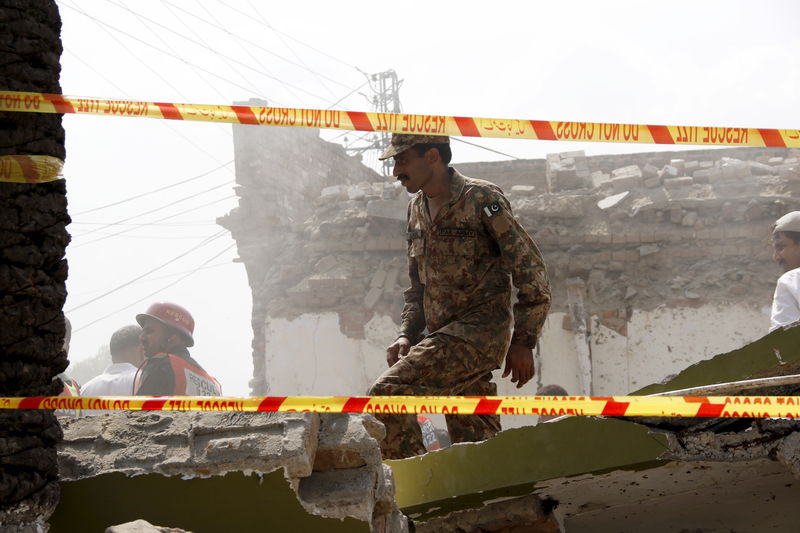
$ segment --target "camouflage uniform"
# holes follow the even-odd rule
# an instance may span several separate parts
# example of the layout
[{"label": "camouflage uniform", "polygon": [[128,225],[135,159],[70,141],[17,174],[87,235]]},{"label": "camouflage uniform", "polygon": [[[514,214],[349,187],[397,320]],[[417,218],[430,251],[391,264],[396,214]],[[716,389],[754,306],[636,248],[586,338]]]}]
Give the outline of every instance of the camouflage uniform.
[{"label": "camouflage uniform", "polygon": [[[421,190],[410,200],[408,214],[408,259],[411,287],[405,291],[401,331],[413,344],[408,354],[380,376],[370,391],[371,395],[496,395],[496,385],[491,382],[491,372],[500,366],[511,343],[534,348],[550,305],[550,290],[544,264],[537,246],[512,215],[509,203],[498,187],[490,182],[465,177],[449,167],[451,192],[449,202],[442,207],[434,221],[430,219],[425,195]],[[383,446],[384,458],[399,458],[425,453],[415,415],[378,415],[388,430]],[[445,415],[452,442],[485,440],[500,430],[499,416]],[[512,311],[512,283],[519,291]],[[423,337],[425,327],[429,333]]]}]

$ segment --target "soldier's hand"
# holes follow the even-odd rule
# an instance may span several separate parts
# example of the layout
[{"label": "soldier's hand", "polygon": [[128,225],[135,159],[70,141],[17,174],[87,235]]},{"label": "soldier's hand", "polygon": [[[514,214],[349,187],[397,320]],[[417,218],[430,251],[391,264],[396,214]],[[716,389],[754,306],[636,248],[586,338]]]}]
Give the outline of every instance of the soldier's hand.
[{"label": "soldier's hand", "polygon": [[512,344],[507,352],[504,371],[502,377],[504,378],[511,374],[511,381],[517,384],[516,388],[520,388],[526,384],[534,375],[533,354],[531,349],[525,346],[516,344]]},{"label": "soldier's hand", "polygon": [[407,355],[411,346],[410,340],[406,337],[402,336],[394,341],[394,343],[387,348],[386,353],[387,362],[390,368],[401,359],[400,358]]}]

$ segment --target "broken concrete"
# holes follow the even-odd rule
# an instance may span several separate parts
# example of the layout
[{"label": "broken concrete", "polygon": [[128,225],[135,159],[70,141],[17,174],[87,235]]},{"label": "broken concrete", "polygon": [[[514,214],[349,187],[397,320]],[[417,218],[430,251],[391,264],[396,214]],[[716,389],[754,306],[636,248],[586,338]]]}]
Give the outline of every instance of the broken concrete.
[{"label": "broken concrete", "polygon": [[[405,520],[394,502],[394,485],[391,470],[382,464],[376,437],[383,437],[383,426],[369,415],[321,415],[305,413],[168,413],[122,412],[108,415],[70,420],[64,424],[64,441],[59,448],[59,466],[62,480],[67,483],[80,484],[114,475],[122,475],[121,491],[126,479],[145,477],[157,485],[159,478],[179,476],[184,480],[218,478],[228,479],[233,472],[263,476],[282,470],[301,507],[309,513],[331,519],[355,519],[372,532],[397,533],[408,531]],[[190,519],[176,512],[171,524],[201,531],[203,509]],[[239,478],[231,478],[226,484],[233,487]],[[58,510],[54,519],[62,520]]]}]

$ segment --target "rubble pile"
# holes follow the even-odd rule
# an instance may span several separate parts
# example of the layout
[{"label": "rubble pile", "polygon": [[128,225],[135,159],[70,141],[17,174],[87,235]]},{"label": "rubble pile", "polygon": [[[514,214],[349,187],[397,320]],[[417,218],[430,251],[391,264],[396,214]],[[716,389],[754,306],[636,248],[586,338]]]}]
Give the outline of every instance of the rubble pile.
[{"label": "rubble pile", "polygon": [[174,412],[170,413],[122,412],[110,415],[89,417],[65,421],[64,438],[58,449],[59,473],[61,481],[78,481],[109,474],[123,474],[128,477],[154,473],[186,479],[224,475],[229,472],[264,474],[282,469],[303,508],[309,513],[335,519],[353,518],[369,524],[370,531],[378,533],[400,533],[408,531],[406,518],[399,511],[394,500],[394,484],[391,469],[382,463],[378,441],[385,435],[383,426],[370,415],[279,413]]}]

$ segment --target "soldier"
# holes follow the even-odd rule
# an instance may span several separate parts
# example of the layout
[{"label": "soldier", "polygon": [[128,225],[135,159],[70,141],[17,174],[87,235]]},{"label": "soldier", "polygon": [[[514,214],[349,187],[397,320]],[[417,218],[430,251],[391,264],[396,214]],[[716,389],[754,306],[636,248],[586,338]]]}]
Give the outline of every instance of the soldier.
[{"label": "soldier", "polygon": [[[412,196],[408,209],[408,259],[411,287],[405,291],[400,335],[387,350],[388,370],[380,376],[370,390],[370,395],[496,395],[496,385],[491,382],[492,372],[505,360],[504,377],[510,375],[519,389],[533,377],[533,351],[550,305],[550,289],[545,267],[537,246],[513,216],[509,203],[499,188],[490,182],[465,177],[449,165],[451,154],[448,137],[393,134],[391,144],[380,159],[394,158],[394,175]],[[393,459],[425,453],[420,430],[414,415],[378,415],[388,431],[382,447],[385,458]],[[499,415],[445,415],[452,442],[480,441],[494,436],[500,429]],[[518,290],[517,302],[512,306],[512,283]]]}]

